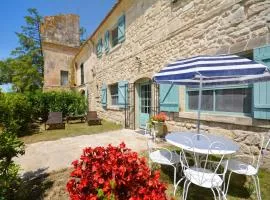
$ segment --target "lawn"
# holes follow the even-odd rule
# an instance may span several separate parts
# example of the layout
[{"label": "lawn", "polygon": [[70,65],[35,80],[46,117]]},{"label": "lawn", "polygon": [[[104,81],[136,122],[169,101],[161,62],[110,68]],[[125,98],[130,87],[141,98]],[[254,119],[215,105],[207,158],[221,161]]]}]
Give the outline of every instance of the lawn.
[{"label": "lawn", "polygon": [[31,135],[20,137],[21,140],[27,144],[43,141],[48,141],[60,139],[60,138],[71,137],[82,135],[88,135],[100,133],[108,131],[118,130],[122,128],[122,126],[118,124],[111,122],[103,120],[102,121],[102,125],[95,125],[89,126],[85,123],[74,123],[66,124],[66,125],[65,129],[48,130],[44,130],[44,125],[40,125],[40,130]]}]

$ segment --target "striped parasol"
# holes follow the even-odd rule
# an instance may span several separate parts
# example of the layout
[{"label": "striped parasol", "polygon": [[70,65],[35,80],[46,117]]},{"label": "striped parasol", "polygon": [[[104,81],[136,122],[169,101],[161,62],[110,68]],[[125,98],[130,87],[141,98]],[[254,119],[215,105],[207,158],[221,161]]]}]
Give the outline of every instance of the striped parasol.
[{"label": "striped parasol", "polygon": [[196,87],[199,87],[198,114],[197,132],[200,133],[200,116],[201,104],[202,88],[204,84],[204,86],[219,85],[224,85],[244,83],[252,83],[262,81],[270,80],[270,74],[266,65],[261,64],[249,59],[240,57],[236,55],[218,55],[216,56],[199,56],[186,59],[178,60],[168,64],[160,71],[154,75],[154,81],[161,84],[167,84],[184,85]]}]

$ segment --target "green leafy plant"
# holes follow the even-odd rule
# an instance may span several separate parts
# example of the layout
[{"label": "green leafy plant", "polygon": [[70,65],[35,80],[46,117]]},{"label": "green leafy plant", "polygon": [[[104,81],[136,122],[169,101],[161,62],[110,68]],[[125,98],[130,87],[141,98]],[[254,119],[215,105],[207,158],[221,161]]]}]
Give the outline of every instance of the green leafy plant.
[{"label": "green leafy plant", "polygon": [[19,179],[18,174],[19,166],[15,164],[12,158],[16,157],[16,156],[24,154],[24,145],[16,136],[16,134],[14,134],[8,131],[4,130],[0,135],[0,199],[13,199],[20,182],[20,177]]}]

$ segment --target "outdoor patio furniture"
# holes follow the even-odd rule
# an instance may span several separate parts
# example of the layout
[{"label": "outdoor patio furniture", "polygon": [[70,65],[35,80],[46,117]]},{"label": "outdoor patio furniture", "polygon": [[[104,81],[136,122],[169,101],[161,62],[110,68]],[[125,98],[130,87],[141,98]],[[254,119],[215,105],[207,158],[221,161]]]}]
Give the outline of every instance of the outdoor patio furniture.
[{"label": "outdoor patio furniture", "polygon": [[81,120],[79,121],[84,122],[86,118],[87,117],[83,114],[84,115],[68,115],[66,118],[67,123],[68,123],[72,120]]},{"label": "outdoor patio furniture", "polygon": [[88,124],[88,125],[92,125],[96,124],[101,125],[101,119],[98,117],[97,112],[98,111],[88,111],[87,113],[86,120]]},{"label": "outdoor patio furniture", "polygon": [[49,112],[48,119],[45,123],[45,130],[47,130],[47,125],[48,125],[50,129],[56,128],[54,129],[64,128],[65,130],[65,123],[63,121],[62,112]]},{"label": "outdoor patio furniture", "polygon": [[[254,182],[257,196],[257,200],[261,200],[260,184],[258,176],[258,172],[260,167],[261,161],[263,156],[264,150],[268,148],[270,142],[270,138],[266,141],[264,137],[262,137],[260,143],[260,147],[259,152],[250,152],[250,155],[236,155],[231,159],[228,162],[228,171],[230,171],[226,185],[226,188],[224,184],[224,190],[225,194],[227,194],[229,186],[231,175],[233,173],[234,173],[247,176],[251,176]],[[257,140],[253,140],[254,143]]]},{"label": "outdoor patio furniture", "polygon": [[157,147],[154,142],[150,139],[147,144],[148,144],[149,163],[150,170],[151,168],[151,163],[159,163],[157,164],[172,166],[174,170],[174,186],[176,186],[176,176],[180,162],[180,155],[173,151],[171,151],[163,147]]},{"label": "outdoor patio furniture", "polygon": [[155,131],[152,127],[152,126],[151,122],[147,122],[144,130],[144,134],[145,136],[149,136],[149,137],[153,138],[154,142],[156,138],[156,134]]},{"label": "outdoor patio furniture", "polygon": [[[221,164],[225,156],[224,151],[226,148],[225,144],[219,141],[214,141],[208,138],[206,135],[198,134],[191,137],[187,137],[183,136],[182,139],[186,145],[186,149],[181,149],[181,154],[180,159],[185,179],[182,197],[183,200],[187,199],[188,190],[191,184],[191,183],[200,187],[211,189],[215,199],[220,198],[226,199],[226,196],[223,191],[222,188],[224,181],[227,168],[222,166]],[[207,151],[203,153],[199,153],[197,143],[198,139],[204,141],[204,146],[208,146]],[[215,160],[211,160],[211,155],[216,155]],[[176,185],[175,190],[182,180],[181,178]],[[190,156],[192,159],[191,161]]]}]

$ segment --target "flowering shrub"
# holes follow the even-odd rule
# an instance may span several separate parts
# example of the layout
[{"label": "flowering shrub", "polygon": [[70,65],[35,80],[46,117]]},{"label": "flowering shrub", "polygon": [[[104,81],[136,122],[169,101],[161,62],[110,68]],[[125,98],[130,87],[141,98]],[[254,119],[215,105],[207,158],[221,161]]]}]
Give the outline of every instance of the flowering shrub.
[{"label": "flowering shrub", "polygon": [[165,184],[159,182],[159,171],[152,172],[151,174],[145,158],[139,158],[137,153],[130,150],[131,149],[126,148],[124,142],[117,147],[109,145],[108,147],[85,148],[79,162],[79,160],[73,161],[74,170],[70,173],[72,178],[67,182],[67,189],[72,200],[97,200],[101,199],[105,200],[139,200],[143,199],[148,200],[167,200],[165,192],[166,188]]},{"label": "flowering shrub", "polygon": [[165,122],[166,119],[167,121],[167,115],[163,112],[158,113],[160,114],[155,115],[152,117],[152,121]]}]

